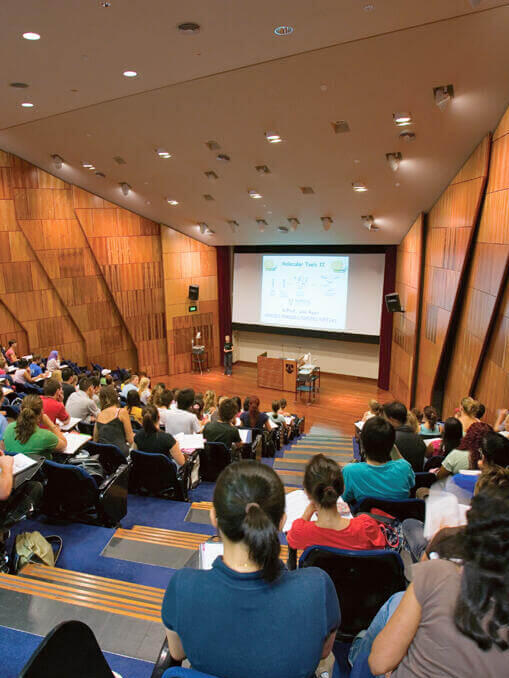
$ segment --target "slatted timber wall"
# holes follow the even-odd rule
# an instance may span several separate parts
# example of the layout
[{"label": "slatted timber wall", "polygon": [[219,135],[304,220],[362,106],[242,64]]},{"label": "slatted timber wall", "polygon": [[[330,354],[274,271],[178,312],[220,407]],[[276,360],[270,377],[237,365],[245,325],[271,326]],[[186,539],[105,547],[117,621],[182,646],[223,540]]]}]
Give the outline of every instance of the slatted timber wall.
[{"label": "slatted timber wall", "polygon": [[[215,249],[169,228],[161,226],[161,238],[163,254],[164,282],[166,306],[166,318],[168,342],[168,363],[170,375],[189,372],[191,368],[191,342],[197,331],[201,331],[201,341],[206,347],[210,367],[220,363],[219,338],[219,326],[216,255]],[[199,301],[195,303],[198,307],[197,312],[189,313],[188,288],[190,284],[199,285]]]},{"label": "slatted timber wall", "polygon": [[65,356],[81,364],[86,363],[86,349],[84,339],[36,256],[17,220],[33,218],[43,213],[50,219],[72,218],[72,204],[68,197],[68,191],[57,190],[62,182],[35,168],[30,174],[30,185],[23,186],[22,171],[23,161],[7,153],[0,152],[0,297],[3,304],[27,334],[30,352],[47,356],[51,350],[57,349]]},{"label": "slatted timber wall", "polygon": [[465,266],[487,178],[490,144],[489,134],[482,141],[444,192],[428,215],[426,251],[425,257],[419,356],[416,383],[416,403],[420,408],[430,403],[440,361],[447,333],[455,330],[451,318],[461,279],[465,272]]},{"label": "slatted timber wall", "polygon": [[0,344],[7,349],[9,340],[13,340],[17,342],[16,353],[21,356],[29,354],[29,347],[27,333],[10,312],[0,300]]},{"label": "slatted timber wall", "polygon": [[[509,114],[506,114],[495,131],[492,144],[488,184],[478,233],[473,248],[473,258],[465,297],[461,312],[461,316],[447,376],[444,400],[444,411],[452,412],[462,396],[475,392],[474,377],[483,358],[483,348],[495,308],[497,296],[503,292],[505,273],[509,255]],[[495,401],[501,392],[483,392],[489,399],[488,421],[495,415]]]},{"label": "slatted timber wall", "polygon": [[[80,331],[85,341],[88,360],[109,367],[123,366],[137,368],[137,354],[133,343],[111,297],[100,270],[79,223],[74,214],[73,201],[73,191],[78,193],[77,200],[86,201],[90,195],[56,178],[26,162],[14,157],[13,188],[17,189],[17,222],[31,246],[39,262],[45,271]],[[65,210],[59,212],[52,208],[51,198],[55,204],[65,205]]]},{"label": "slatted timber wall", "polygon": [[152,376],[168,374],[167,350],[160,225],[82,191],[74,191],[74,211],[81,225],[117,307],[137,349],[139,368]]},{"label": "slatted timber wall", "polygon": [[424,239],[423,229],[424,225],[424,216],[420,214],[397,249],[396,280],[395,290],[400,296],[400,300],[405,312],[394,314],[393,324],[392,353],[389,390],[395,398],[410,406],[413,383],[414,367],[416,359],[416,352],[418,320],[420,313],[421,269]]}]

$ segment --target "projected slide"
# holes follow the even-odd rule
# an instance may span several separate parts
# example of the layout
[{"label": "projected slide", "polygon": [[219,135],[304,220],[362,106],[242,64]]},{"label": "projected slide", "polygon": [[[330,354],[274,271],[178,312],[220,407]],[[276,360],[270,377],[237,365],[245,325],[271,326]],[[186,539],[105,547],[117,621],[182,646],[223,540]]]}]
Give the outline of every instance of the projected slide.
[{"label": "projected slide", "polygon": [[345,330],[348,289],[349,256],[312,255],[308,256],[290,255],[286,256],[274,255],[263,255],[262,270],[262,286],[260,322],[268,325],[334,331]]}]

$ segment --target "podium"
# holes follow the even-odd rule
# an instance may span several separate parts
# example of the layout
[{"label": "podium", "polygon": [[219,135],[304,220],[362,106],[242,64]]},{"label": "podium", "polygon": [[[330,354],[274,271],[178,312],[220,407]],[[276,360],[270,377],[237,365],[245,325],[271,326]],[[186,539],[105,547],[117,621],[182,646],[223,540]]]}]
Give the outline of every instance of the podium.
[{"label": "podium", "polygon": [[296,389],[299,361],[294,359],[276,358],[268,358],[266,352],[258,356],[257,361],[257,386],[264,388],[268,388],[295,393]]}]

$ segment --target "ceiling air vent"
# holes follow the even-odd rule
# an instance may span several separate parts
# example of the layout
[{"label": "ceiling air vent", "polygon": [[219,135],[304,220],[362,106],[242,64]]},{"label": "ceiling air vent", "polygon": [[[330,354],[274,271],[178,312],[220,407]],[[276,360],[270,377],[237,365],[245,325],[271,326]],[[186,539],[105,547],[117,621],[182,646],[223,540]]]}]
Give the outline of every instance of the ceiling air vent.
[{"label": "ceiling air vent", "polygon": [[344,120],[338,120],[340,121],[335,121],[331,122],[331,125],[333,129],[335,134],[347,133],[350,132],[350,128],[348,122]]}]

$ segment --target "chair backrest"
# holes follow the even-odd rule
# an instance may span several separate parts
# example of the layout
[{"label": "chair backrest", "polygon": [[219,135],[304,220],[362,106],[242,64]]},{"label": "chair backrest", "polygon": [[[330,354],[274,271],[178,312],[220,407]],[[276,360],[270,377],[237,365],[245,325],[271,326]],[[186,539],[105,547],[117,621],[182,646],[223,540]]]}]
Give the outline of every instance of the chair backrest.
[{"label": "chair backrest", "polygon": [[78,466],[57,463],[46,459],[42,467],[47,479],[44,495],[44,505],[43,512],[49,515],[72,515],[86,511],[91,508],[96,508],[99,497],[98,487],[93,478],[83,469]]},{"label": "chair backrest", "polygon": [[383,603],[393,594],[406,588],[403,562],[399,554],[393,551],[378,550],[362,551],[354,551],[318,546],[313,546],[306,549],[299,560],[299,567],[319,567],[329,574],[335,586],[340,605],[341,615],[341,623],[337,634],[346,638],[355,636],[360,630],[367,628]]},{"label": "chair backrest", "polygon": [[415,494],[417,490],[423,487],[426,488],[430,488],[437,480],[436,474],[428,472],[416,472],[415,475],[415,484],[411,491],[411,497],[415,497]]},{"label": "chair backrest", "polygon": [[48,633],[32,655],[20,673],[18,678],[77,678],[114,678],[112,673],[92,631],[87,625],[80,621],[67,621],[58,625]]},{"label": "chair backrest", "polygon": [[202,479],[206,481],[215,482],[222,470],[232,462],[232,453],[224,443],[220,442],[206,442],[203,449],[199,451],[200,461],[200,475]]},{"label": "chair backrest", "polygon": [[366,497],[355,507],[355,514],[364,513],[369,513],[375,508],[379,509],[402,521],[408,518],[413,518],[424,522],[425,516],[425,502],[420,499],[411,498],[402,500],[391,500],[372,497]]},{"label": "chair backrest", "polygon": [[99,455],[99,460],[107,476],[116,471],[122,464],[126,464],[126,457],[116,445],[99,443],[93,441],[89,441],[82,447],[92,455]]},{"label": "chair backrest", "polygon": [[130,455],[132,463],[130,472],[129,485],[131,491],[145,493],[153,495],[162,495],[162,494],[178,501],[185,501],[184,491],[178,480],[177,475],[176,467],[166,455],[157,453],[149,453],[138,450],[132,450]]},{"label": "chair backrest", "polygon": [[89,435],[93,435],[94,431],[94,424],[85,422],[84,421],[80,421],[77,425],[78,431],[83,434]]},{"label": "chair backrest", "polygon": [[179,666],[175,666],[168,669],[163,673],[162,678],[218,678],[216,677],[196,670],[191,668],[184,668]]}]

